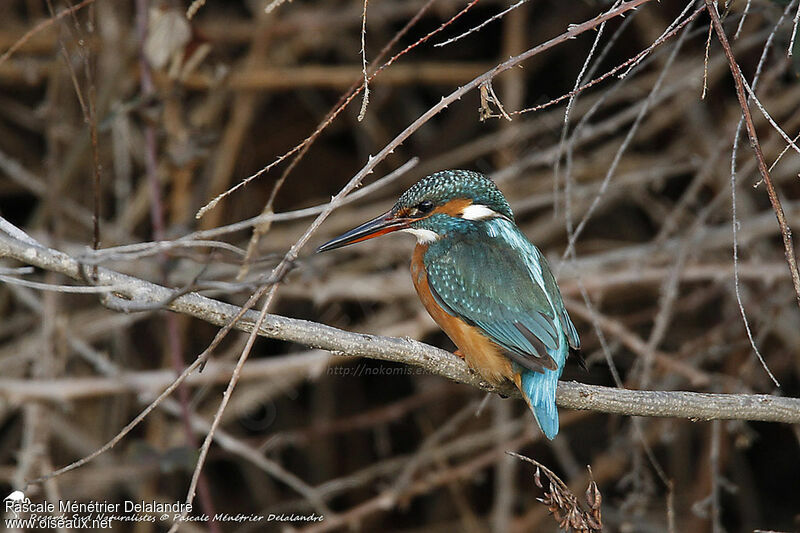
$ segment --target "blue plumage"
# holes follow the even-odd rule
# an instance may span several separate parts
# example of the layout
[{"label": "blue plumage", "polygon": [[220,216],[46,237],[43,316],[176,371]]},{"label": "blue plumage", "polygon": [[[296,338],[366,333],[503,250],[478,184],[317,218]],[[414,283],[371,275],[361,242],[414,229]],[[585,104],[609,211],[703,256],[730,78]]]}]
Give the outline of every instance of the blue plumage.
[{"label": "blue plumage", "polygon": [[[562,333],[560,326],[560,295],[555,298],[547,294],[543,268],[549,273],[544,259],[535,247],[521,235],[513,222],[500,218],[490,221],[476,221],[462,220],[446,231],[434,220],[425,225],[438,228],[444,237],[429,244],[424,257],[424,263],[431,287],[448,312],[474,325],[505,349],[520,355],[541,360],[542,366],[550,366],[548,350],[557,350]],[[536,338],[547,350],[537,350]],[[532,333],[533,337],[520,331],[520,326]],[[458,224],[469,228],[455,228]]]},{"label": "blue plumage", "polygon": [[505,350],[512,361],[514,371],[520,375],[520,388],[544,434],[551,439],[558,433],[558,414],[555,404],[556,383],[562,372],[570,345],[577,348],[579,344],[577,333],[565,309],[557,286],[544,257],[534,245],[527,240],[512,221],[501,217],[483,221],[451,220],[446,224],[431,217],[424,224],[427,229],[435,228],[443,237],[429,244],[424,256],[424,263],[432,293],[445,311],[475,327]]},{"label": "blue plumage", "polygon": [[562,349],[548,353],[558,365],[556,370],[545,370],[541,373],[522,368],[514,362],[515,371],[519,373],[521,377],[520,391],[524,396],[540,428],[547,438],[552,440],[557,435],[559,427],[559,417],[555,402],[557,383],[562,373],[568,351],[566,343]]},{"label": "blue plumage", "polygon": [[439,172],[422,179],[403,194],[391,210],[323,245],[321,251],[335,248],[397,230],[411,232],[419,241],[412,262],[412,279],[425,307],[453,340],[469,364],[491,382],[510,379],[519,387],[544,434],[551,440],[557,435],[559,424],[555,399],[557,384],[570,348],[579,349],[580,343],[577,332],[563,304],[561,294],[545,258],[517,227],[509,204],[491,180],[476,172],[453,170]]}]

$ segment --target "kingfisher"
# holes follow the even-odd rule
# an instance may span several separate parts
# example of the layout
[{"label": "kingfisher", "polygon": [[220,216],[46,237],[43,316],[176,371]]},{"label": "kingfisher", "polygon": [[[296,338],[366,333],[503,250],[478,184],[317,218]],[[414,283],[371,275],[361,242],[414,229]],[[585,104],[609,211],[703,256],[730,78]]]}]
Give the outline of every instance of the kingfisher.
[{"label": "kingfisher", "polygon": [[417,239],[411,262],[412,282],[425,309],[458,348],[455,353],[485,380],[496,385],[508,379],[520,390],[544,435],[551,440],[558,434],[559,422],[555,400],[557,384],[570,351],[579,352],[580,344],[578,333],[564,306],[559,288],[544,256],[525,236],[517,226],[510,205],[495,184],[481,173],[465,170],[445,170],[427,176],[409,188],[389,211],[323,244],[317,251],[327,251],[397,231],[412,233]]}]

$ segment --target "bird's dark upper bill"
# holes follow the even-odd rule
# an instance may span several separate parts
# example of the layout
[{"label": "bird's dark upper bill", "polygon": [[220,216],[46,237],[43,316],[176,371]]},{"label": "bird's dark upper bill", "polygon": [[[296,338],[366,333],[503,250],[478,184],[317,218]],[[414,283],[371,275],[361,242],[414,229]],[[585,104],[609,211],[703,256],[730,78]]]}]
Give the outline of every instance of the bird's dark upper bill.
[{"label": "bird's dark upper bill", "polygon": [[408,227],[409,220],[405,218],[395,218],[391,212],[387,212],[335,238],[319,247],[316,252],[322,252],[342,247],[351,244],[359,242]]}]

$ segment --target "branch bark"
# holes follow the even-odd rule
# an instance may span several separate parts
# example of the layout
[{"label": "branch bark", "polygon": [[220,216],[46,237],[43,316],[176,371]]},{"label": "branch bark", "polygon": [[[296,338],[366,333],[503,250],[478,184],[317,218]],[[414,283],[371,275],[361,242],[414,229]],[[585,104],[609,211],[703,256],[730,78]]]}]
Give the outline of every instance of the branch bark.
[{"label": "branch bark", "polygon": [[[694,420],[730,419],[795,423],[800,423],[800,399],[751,394],[716,394],[679,391],[639,391],[589,385],[573,382],[559,382],[557,404],[564,408],[594,411],[631,416],[672,417]],[[341,355],[363,357],[412,365],[424,371],[484,390],[519,398],[519,393],[512,385],[493,387],[471,371],[461,359],[448,352],[408,338],[397,338],[349,332],[314,322],[267,314],[259,331],[260,336],[295,342]],[[165,302],[165,308],[221,326],[226,324],[240,311],[239,307],[193,293],[174,298],[174,290],[105,268],[97,268],[97,280],[100,285],[114,285],[117,296],[142,304],[149,304],[155,307]],[[77,280],[86,280],[86,267],[67,254],[0,233],[0,257],[11,257],[29,265],[60,273]],[[250,332],[260,313],[248,310],[235,327]],[[0,384],[0,395],[14,394]]]}]

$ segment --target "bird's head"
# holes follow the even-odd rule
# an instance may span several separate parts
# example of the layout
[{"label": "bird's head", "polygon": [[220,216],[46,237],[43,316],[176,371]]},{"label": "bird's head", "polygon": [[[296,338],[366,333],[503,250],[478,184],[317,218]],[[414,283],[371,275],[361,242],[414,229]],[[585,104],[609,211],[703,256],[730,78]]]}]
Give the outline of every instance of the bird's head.
[{"label": "bird's head", "polygon": [[396,231],[404,231],[414,234],[420,243],[431,242],[455,231],[464,231],[477,222],[497,218],[503,218],[513,221],[513,214],[507,201],[493,182],[480,173],[464,170],[448,170],[438,172],[421,179],[402,195],[392,209],[322,245],[317,252],[330,250]]}]

